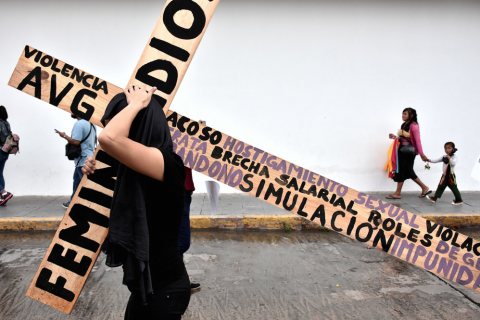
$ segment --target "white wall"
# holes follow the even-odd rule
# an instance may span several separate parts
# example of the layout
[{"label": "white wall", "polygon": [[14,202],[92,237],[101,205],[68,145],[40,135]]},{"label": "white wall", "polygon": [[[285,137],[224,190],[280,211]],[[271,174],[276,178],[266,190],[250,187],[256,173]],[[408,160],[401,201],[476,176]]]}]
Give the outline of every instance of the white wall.
[{"label": "white wall", "polygon": [[[469,176],[480,149],[478,125],[480,117],[480,1],[408,1],[392,0],[376,1],[222,0],[173,103],[173,109],[194,119],[202,119],[215,128],[278,156],[359,190],[393,190],[395,186],[382,170],[389,145],[388,133],[400,127],[402,108],[413,107],[418,111],[424,148],[428,157],[436,157],[442,154],[444,142],[451,140],[457,144],[460,161],[456,169],[460,190],[480,190],[480,184]],[[8,81],[23,48],[27,44],[119,86],[125,86],[164,6],[164,1],[52,1],[0,0],[0,103],[8,108],[13,131],[21,136],[21,154],[9,158],[6,168],[7,189],[18,195],[58,195],[71,193],[73,163],[64,157],[64,141],[54,134],[53,128],[69,132],[74,122],[66,113],[8,86]],[[441,175],[441,164],[425,172],[422,161],[417,160],[416,171],[434,189]],[[205,193],[203,174],[194,174],[197,190]],[[408,182],[404,190],[418,190],[414,182]],[[221,192],[235,192],[230,188],[222,185]]]}]

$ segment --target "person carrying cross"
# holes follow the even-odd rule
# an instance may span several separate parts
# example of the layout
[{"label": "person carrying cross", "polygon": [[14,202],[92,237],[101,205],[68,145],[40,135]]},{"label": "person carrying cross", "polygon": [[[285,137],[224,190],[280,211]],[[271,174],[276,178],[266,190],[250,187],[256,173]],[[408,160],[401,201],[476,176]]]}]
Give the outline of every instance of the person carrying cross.
[{"label": "person carrying cross", "polygon": [[[117,176],[110,212],[109,231],[101,250],[107,255],[106,264],[111,267],[123,266],[123,282],[131,293],[125,313],[125,319],[180,319],[187,308],[190,300],[191,284],[178,245],[180,228],[185,202],[185,168],[182,160],[173,150],[173,144],[163,108],[162,98],[154,95],[155,87],[148,92],[140,88],[130,85],[128,90],[114,97],[110,102],[102,119],[105,127],[99,137],[100,147],[119,162]],[[84,174],[95,174],[95,160],[89,159],[83,169]]]},{"label": "person carrying cross", "polygon": [[69,144],[81,147],[81,155],[73,160],[75,167],[73,177],[73,191],[69,201],[61,205],[67,210],[73,197],[83,176],[82,168],[88,156],[93,156],[94,151],[97,138],[95,126],[87,121],[71,113],[71,117],[77,120],[72,130],[72,136],[70,137],[64,132],[55,131],[59,134],[59,136],[67,140]]}]

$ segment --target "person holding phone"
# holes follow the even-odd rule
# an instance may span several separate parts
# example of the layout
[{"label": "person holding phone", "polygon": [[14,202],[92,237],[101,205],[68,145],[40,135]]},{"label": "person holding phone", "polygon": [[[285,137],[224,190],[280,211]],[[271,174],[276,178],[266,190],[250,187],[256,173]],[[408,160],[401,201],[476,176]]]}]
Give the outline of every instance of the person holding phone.
[{"label": "person holding phone", "polygon": [[69,201],[61,205],[66,209],[68,208],[73,197],[83,176],[82,168],[88,156],[93,156],[96,142],[96,131],[95,126],[75,115],[71,113],[71,117],[77,120],[73,128],[71,138],[65,132],[61,132],[55,129],[55,132],[62,138],[68,141],[68,143],[81,146],[81,156],[74,159],[74,163],[75,167],[73,177],[73,191]]}]

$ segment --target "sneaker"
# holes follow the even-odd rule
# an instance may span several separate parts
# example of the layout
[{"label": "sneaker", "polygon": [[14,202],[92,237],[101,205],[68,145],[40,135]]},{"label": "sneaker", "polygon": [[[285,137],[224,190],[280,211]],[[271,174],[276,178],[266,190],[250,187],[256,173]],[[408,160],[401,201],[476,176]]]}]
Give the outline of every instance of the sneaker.
[{"label": "sneaker", "polygon": [[458,200],[454,200],[452,203],[452,205],[462,205],[463,203],[463,201],[461,200],[456,201]]},{"label": "sneaker", "polygon": [[62,203],[62,207],[66,209],[68,209],[71,201],[69,201],[65,203]]},{"label": "sneaker", "polygon": [[0,205],[6,205],[6,204],[13,196],[14,195],[9,192],[4,193],[6,194],[1,195],[0,201]]},{"label": "sneaker", "polygon": [[199,283],[195,283],[191,282],[191,291],[196,291],[200,290],[201,286]]},{"label": "sneaker", "polygon": [[427,195],[427,197],[431,202],[436,203],[437,199],[437,198],[433,196],[434,197],[431,197]]}]

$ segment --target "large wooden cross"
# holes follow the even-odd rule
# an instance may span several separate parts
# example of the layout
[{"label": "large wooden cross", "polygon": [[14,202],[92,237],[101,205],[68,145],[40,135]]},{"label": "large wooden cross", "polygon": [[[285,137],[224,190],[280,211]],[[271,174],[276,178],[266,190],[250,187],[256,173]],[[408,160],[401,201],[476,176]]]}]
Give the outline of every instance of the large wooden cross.
[{"label": "large wooden cross", "polygon": [[[383,251],[419,267],[478,291],[480,283],[480,243],[471,238],[422,218],[395,206],[360,192],[275,156],[267,152],[169,110],[170,105],[212,16],[219,0],[168,0],[159,20],[129,82],[149,88],[155,86],[159,89],[156,93],[163,98],[176,153],[182,157],[186,166],[250,195]],[[107,234],[110,208],[116,176],[115,160],[99,148],[95,153],[98,166],[95,174],[84,177],[26,294],[65,313],[70,313],[99,254],[101,245]],[[100,126],[100,120],[110,100],[123,89],[26,45],[8,85]]]}]

